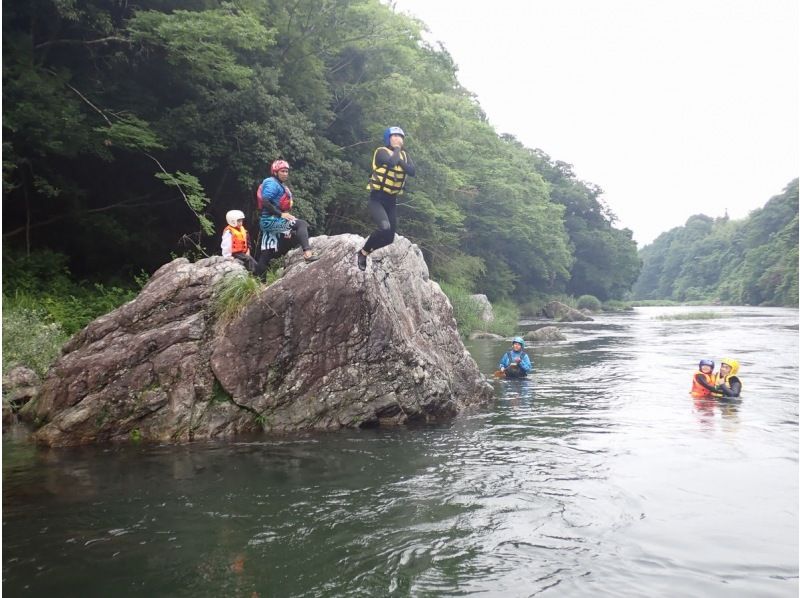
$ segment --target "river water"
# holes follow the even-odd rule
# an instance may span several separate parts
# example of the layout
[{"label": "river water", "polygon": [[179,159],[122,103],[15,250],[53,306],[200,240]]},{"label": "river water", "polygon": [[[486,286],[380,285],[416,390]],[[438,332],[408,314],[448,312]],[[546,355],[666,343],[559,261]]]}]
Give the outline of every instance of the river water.
[{"label": "river water", "polygon": [[[600,316],[593,322],[562,325],[567,341],[533,346],[534,376],[526,381],[496,381],[496,401],[488,410],[460,417],[449,425],[399,430],[369,430],[174,446],[119,446],[37,451],[11,431],[3,439],[3,589],[7,596],[304,596],[699,596],[798,596],[798,310],[775,308],[638,308],[630,314]],[[698,401],[689,396],[690,379],[700,357],[718,359],[727,355],[741,359],[744,391],[741,401]],[[482,371],[489,376],[509,343],[483,340],[468,344]],[[710,310],[724,317],[702,321],[658,318]]]}]

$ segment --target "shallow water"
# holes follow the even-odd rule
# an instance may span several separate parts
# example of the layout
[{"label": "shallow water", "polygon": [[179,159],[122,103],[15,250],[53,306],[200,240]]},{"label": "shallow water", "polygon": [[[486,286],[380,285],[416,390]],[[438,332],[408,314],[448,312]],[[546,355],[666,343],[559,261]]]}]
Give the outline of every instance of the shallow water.
[{"label": "shallow water", "polygon": [[[10,596],[515,596],[798,596],[798,311],[786,308],[687,308],[639,308],[633,314],[602,316],[594,322],[562,325],[567,341],[532,347],[535,375],[526,381],[494,381],[497,399],[491,409],[459,418],[451,425],[399,430],[371,430],[176,446],[131,446],[39,451],[7,433],[3,443],[3,590]],[[745,390],[741,401],[698,401],[688,395],[691,375],[700,357],[719,358],[729,354],[740,359]],[[490,375],[508,342],[476,341],[468,345],[484,373]],[[712,310],[726,317],[709,320],[659,320],[658,315]]]}]

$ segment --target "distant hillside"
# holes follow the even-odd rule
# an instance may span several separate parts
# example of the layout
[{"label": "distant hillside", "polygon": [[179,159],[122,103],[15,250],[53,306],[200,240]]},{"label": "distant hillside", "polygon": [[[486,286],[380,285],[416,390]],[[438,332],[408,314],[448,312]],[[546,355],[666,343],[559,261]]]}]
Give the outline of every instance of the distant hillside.
[{"label": "distant hillside", "polygon": [[755,210],[744,220],[714,219],[704,215],[693,215],[685,224],[660,235],[653,243],[642,248],[639,253],[643,263],[641,273],[633,288],[635,299],[667,299],[679,301],[704,300],[733,304],[798,306],[798,178],[789,183],[782,194],[773,197],[760,209]]}]

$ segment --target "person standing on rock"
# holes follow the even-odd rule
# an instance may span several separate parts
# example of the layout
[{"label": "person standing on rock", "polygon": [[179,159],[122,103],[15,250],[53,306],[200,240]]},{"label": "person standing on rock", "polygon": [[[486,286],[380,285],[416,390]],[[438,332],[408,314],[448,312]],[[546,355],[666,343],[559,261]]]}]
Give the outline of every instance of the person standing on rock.
[{"label": "person standing on rock", "polygon": [[372,169],[367,188],[370,192],[368,208],[371,217],[377,228],[369,237],[363,247],[357,254],[357,263],[360,270],[365,271],[367,264],[367,256],[376,249],[392,244],[397,228],[396,201],[398,195],[402,194],[407,176],[415,176],[416,172],[414,164],[404,147],[404,132],[399,126],[390,126],[384,132],[384,144],[373,152]]},{"label": "person standing on rock", "polygon": [[231,210],[226,213],[226,219],[227,225],[223,231],[221,242],[221,252],[224,257],[229,257],[239,260],[250,273],[254,272],[256,267],[256,261],[251,255],[249,243],[250,240],[248,232],[244,226],[245,214],[239,210]]},{"label": "person standing on rock", "polygon": [[259,276],[265,272],[271,257],[285,253],[289,246],[279,247],[281,243],[278,238],[280,235],[301,245],[305,262],[315,262],[319,257],[310,247],[307,222],[292,215],[290,211],[293,206],[293,199],[292,192],[286,184],[289,174],[289,163],[284,160],[275,160],[271,166],[271,176],[265,179],[261,186],[262,204],[260,220],[260,226],[262,234],[261,251],[256,272]]}]

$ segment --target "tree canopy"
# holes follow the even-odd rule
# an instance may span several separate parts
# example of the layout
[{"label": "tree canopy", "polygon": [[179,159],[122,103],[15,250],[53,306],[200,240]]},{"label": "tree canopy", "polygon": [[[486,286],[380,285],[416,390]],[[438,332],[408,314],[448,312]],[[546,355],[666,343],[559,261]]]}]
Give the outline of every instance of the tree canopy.
[{"label": "tree canopy", "polygon": [[602,299],[623,297],[639,274],[640,264],[630,230],[617,228],[598,186],[579,180],[568,165],[494,131],[473,95],[457,81],[457,70],[448,52],[424,42],[423,24],[376,0],[142,0],[136,4],[83,0],[3,1],[3,240],[6,253],[53,250],[70,256],[70,268],[80,276],[100,278],[153,270],[175,255],[198,248],[215,254],[227,210],[244,209],[251,232],[257,231],[254,191],[275,158],[290,161],[298,214],[310,222],[314,234],[367,233],[373,228],[366,212],[366,181],[372,154],[386,125],[402,125],[419,173],[399,203],[400,233],[419,244],[436,279],[496,298],[526,299],[532,293],[594,294]]},{"label": "tree canopy", "polygon": [[633,289],[634,297],[639,299],[704,300],[734,304],[798,306],[798,179],[793,179],[781,194],[772,198],[761,208],[753,211],[747,218],[737,221],[700,215],[691,216],[684,226],[667,231],[639,252],[643,263],[641,274]]}]

